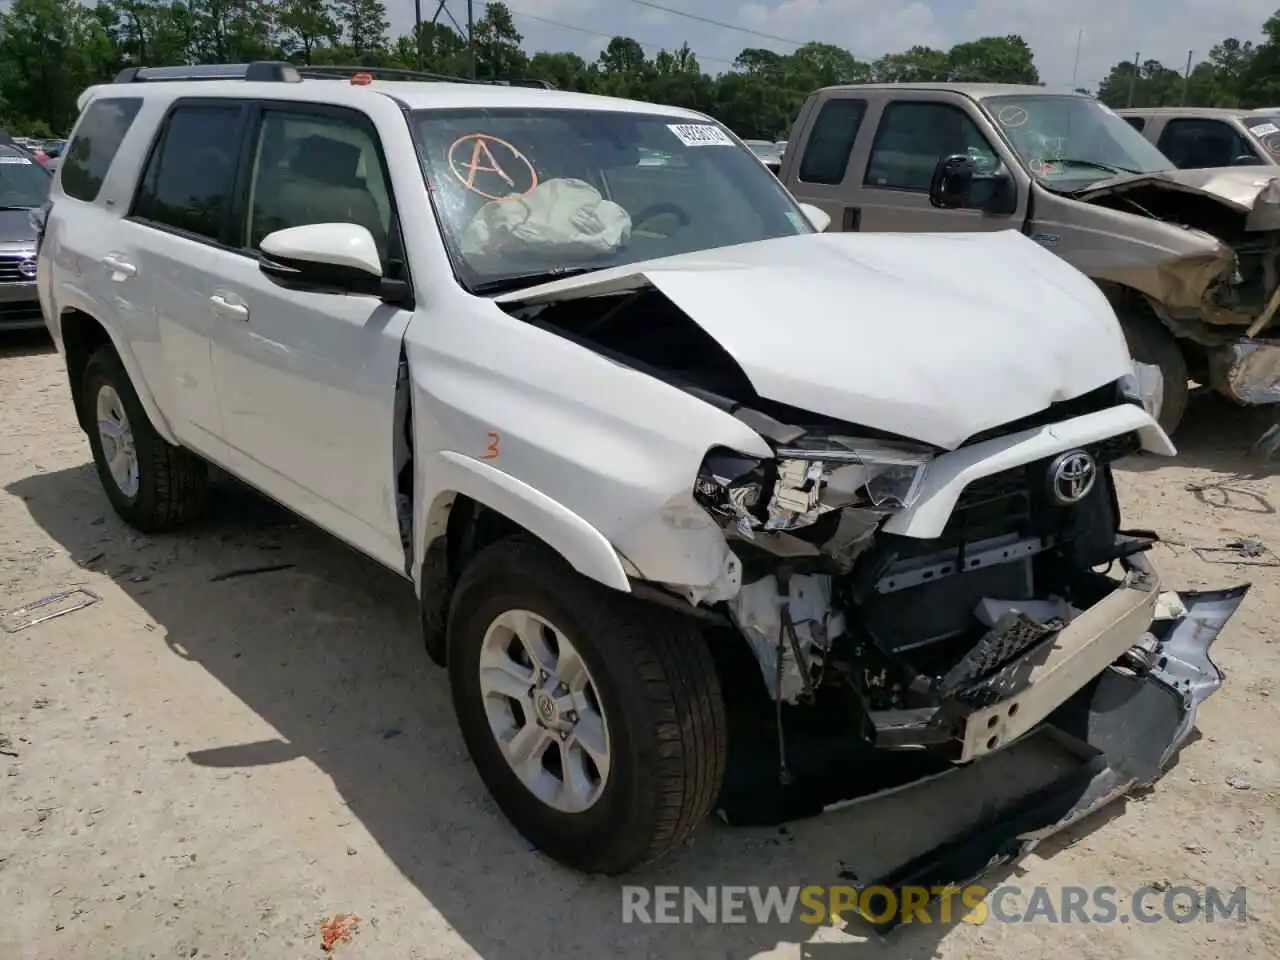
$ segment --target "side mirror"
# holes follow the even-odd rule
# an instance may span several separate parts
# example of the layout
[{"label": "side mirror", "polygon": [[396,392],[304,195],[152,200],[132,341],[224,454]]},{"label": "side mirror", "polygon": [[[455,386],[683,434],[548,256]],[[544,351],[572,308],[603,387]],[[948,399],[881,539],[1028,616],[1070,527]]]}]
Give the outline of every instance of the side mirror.
[{"label": "side mirror", "polygon": [[831,216],[822,209],[811,204],[801,202],[799,206],[813,227],[819,232],[825,232],[831,224]]},{"label": "side mirror", "polygon": [[964,154],[956,154],[945,157],[938,161],[932,176],[929,189],[930,202],[934,207],[946,209],[962,208],[968,205],[975,173],[975,165],[972,158]]},{"label": "side mirror", "polygon": [[319,292],[382,295],[383,267],[373,236],[367,228],[353,223],[320,223],[287,228],[270,233],[262,241],[259,269],[273,280],[291,289]]}]

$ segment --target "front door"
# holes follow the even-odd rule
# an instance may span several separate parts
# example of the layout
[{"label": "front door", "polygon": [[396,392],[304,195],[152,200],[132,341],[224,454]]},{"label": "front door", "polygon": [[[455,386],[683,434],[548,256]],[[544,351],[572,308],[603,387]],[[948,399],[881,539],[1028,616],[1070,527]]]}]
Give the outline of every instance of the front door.
[{"label": "front door", "polygon": [[403,270],[397,221],[377,128],[366,115],[350,109],[293,104],[267,106],[255,112],[252,140],[240,189],[242,216],[234,225],[233,250],[219,251],[219,288],[211,292],[211,307],[217,317],[213,354],[214,372],[234,471],[387,565],[403,569],[404,555],[399,532],[393,454],[395,395],[402,337],[412,313],[372,296],[291,291],[260,272],[256,259],[261,241],[269,232],[312,223],[343,222],[367,226],[377,243],[389,275]]},{"label": "front door", "polygon": [[[1016,185],[1011,163],[979,126],[970,113],[953,101],[921,97],[885,102],[854,195],[860,212],[861,230],[875,232],[962,232],[1022,229],[1026,208],[1025,189],[1019,188],[1019,201],[1013,214],[992,214],[978,208],[996,184],[983,177],[1004,169]],[[974,183],[972,209],[939,209],[930,204],[929,184],[938,162],[946,156],[965,153],[974,160],[977,176]]]}]

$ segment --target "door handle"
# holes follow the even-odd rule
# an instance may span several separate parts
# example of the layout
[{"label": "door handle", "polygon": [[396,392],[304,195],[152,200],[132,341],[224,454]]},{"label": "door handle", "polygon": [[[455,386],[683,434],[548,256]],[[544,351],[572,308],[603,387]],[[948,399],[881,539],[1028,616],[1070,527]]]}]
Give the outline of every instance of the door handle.
[{"label": "door handle", "polygon": [[136,266],[113,255],[103,256],[101,262],[115,273],[117,279],[123,279],[129,277],[135,276],[137,272]]},{"label": "door handle", "polygon": [[224,295],[219,294],[215,294],[210,297],[210,301],[219,312],[244,320],[248,320],[249,314],[248,307],[242,304],[230,302]]}]

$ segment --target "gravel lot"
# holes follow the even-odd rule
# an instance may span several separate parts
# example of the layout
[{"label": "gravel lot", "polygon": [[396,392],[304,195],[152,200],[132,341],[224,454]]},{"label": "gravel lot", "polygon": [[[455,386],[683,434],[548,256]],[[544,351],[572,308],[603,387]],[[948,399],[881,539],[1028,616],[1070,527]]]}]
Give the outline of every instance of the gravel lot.
[{"label": "gravel lot", "polygon": [[[1220,585],[1252,580],[1255,588],[1215,649],[1228,684],[1200,715],[1200,734],[1152,794],[1120,803],[1045,846],[1002,879],[1015,884],[1247,886],[1247,923],[913,925],[882,941],[862,927],[622,925],[619,884],[566,872],[529,850],[490,803],[466,756],[452,717],[445,678],[418,647],[412,590],[391,574],[235,485],[224,484],[211,517],[181,534],[157,538],[134,535],[111,514],[73,416],[61,361],[42,338],[0,340],[0,611],[79,585],[101,595],[94,606],[12,635],[0,632],[0,813],[0,958],[55,960],[157,957],[323,957],[321,921],[345,911],[361,917],[356,934],[332,954],[352,958],[600,958],[990,957],[1187,958],[1280,956],[1280,690],[1280,578],[1276,567],[1210,564],[1192,552],[1244,535],[1280,549],[1277,470],[1250,460],[1245,451],[1267,422],[1206,397],[1195,398],[1176,462],[1138,460],[1124,469],[1121,492],[1130,525],[1156,528],[1168,541],[1153,554],[1170,586]],[[705,829],[691,848],[634,880],[645,884],[838,884],[841,869],[863,871],[897,843],[914,843],[973,798],[950,784],[774,830]],[[272,564],[287,569],[227,579],[218,575]]]}]

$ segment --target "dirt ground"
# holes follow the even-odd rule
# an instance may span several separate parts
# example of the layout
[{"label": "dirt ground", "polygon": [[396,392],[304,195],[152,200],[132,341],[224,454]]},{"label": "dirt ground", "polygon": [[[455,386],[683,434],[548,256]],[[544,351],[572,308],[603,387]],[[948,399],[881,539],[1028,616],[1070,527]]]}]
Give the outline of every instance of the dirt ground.
[{"label": "dirt ground", "polygon": [[[1151,794],[1114,805],[1001,875],[1006,883],[1140,888],[1146,884],[1247,886],[1247,922],[1080,925],[915,924],[882,941],[866,929],[769,925],[622,925],[619,882],[576,875],[532,852],[495,809],[469,763],[452,716],[445,677],[419,649],[412,591],[403,581],[232,483],[220,490],[211,516],[189,531],[165,537],[136,536],[111,513],[92,469],[87,442],[75,427],[62,362],[41,337],[0,342],[0,612],[79,585],[102,597],[94,606],[0,639],[0,958],[54,960],[160,957],[298,958],[323,956],[321,921],[343,912],[361,917],[356,934],[332,953],[349,958],[738,958],[1085,958],[1280,957],[1280,624],[1280,581],[1275,567],[1212,564],[1192,551],[1244,535],[1280,549],[1277,472],[1246,454],[1267,421],[1197,396],[1175,462],[1140,459],[1122,470],[1122,497],[1130,525],[1156,528],[1168,541],[1154,553],[1168,584],[1180,586],[1256,584],[1214,651],[1229,680],[1200,714],[1200,734]],[[940,786],[773,830],[741,830],[710,823],[691,847],[633,880],[645,884],[833,884],[843,868],[861,872],[896,843],[917,842],[966,801]],[[221,574],[273,564],[286,569],[226,579]]]}]

